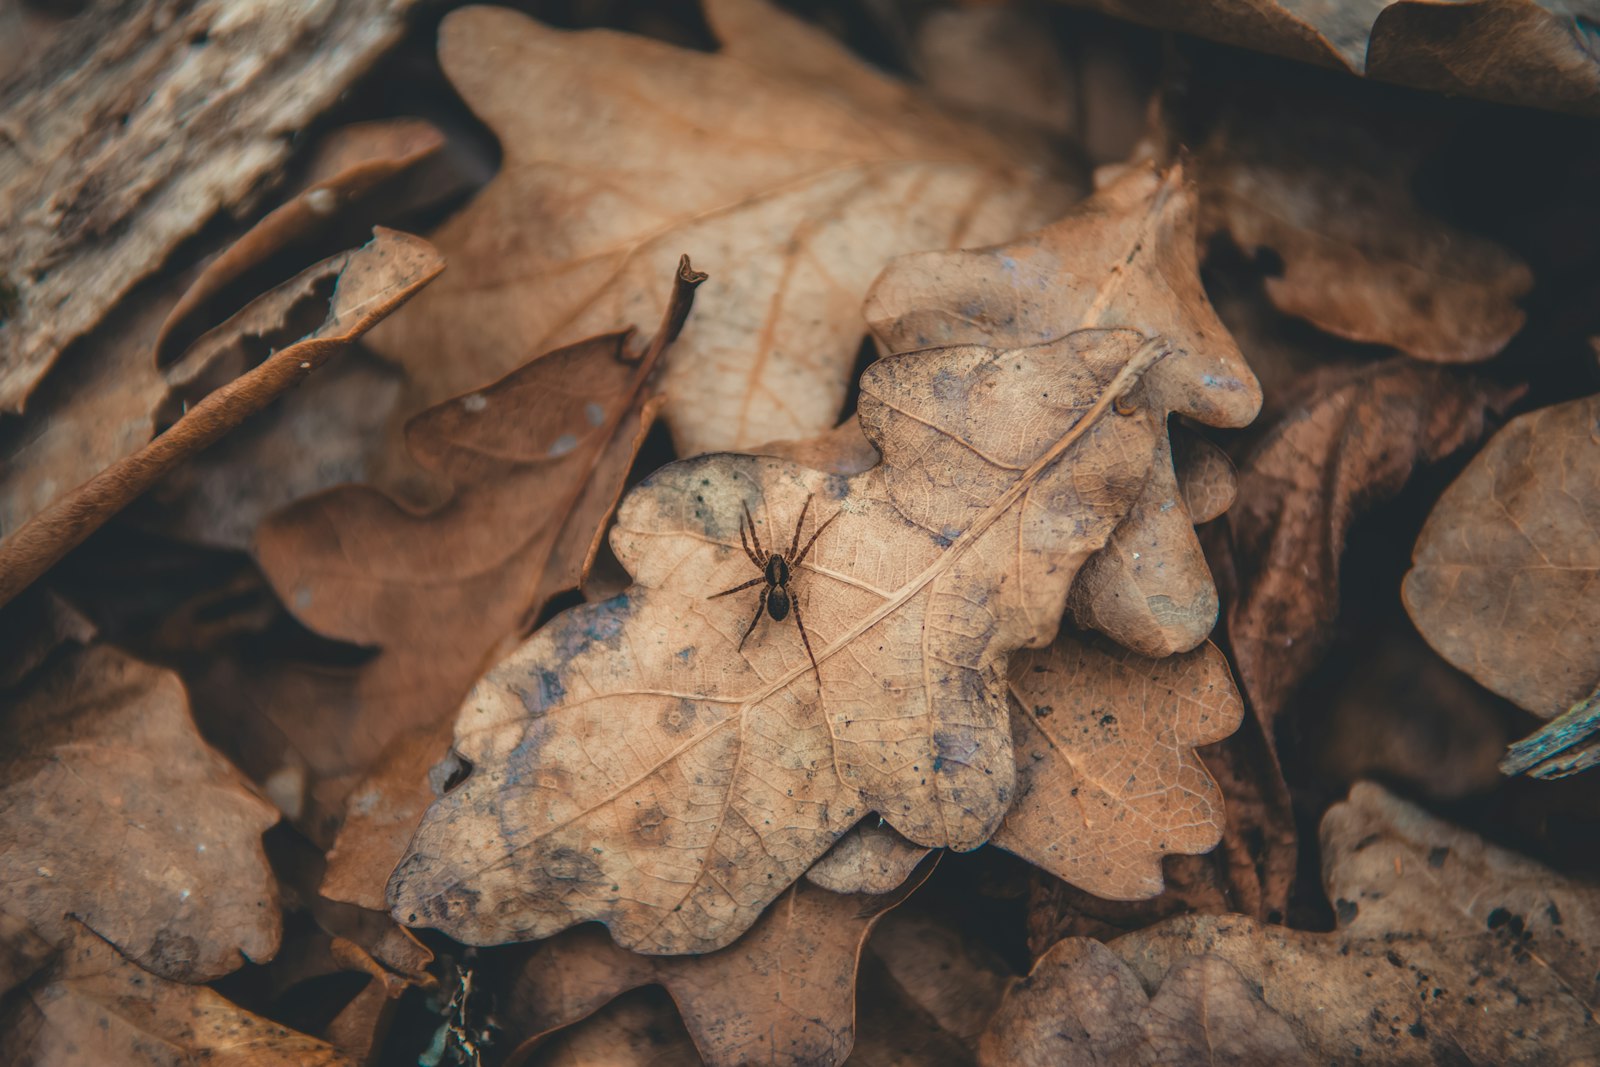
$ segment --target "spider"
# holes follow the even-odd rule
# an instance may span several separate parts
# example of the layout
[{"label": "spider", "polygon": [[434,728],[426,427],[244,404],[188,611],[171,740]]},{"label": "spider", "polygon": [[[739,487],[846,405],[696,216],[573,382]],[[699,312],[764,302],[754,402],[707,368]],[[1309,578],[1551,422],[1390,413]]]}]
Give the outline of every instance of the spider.
[{"label": "spider", "polygon": [[839,511],[817,527],[802,549],[798,544],[812,498],[809,494],[796,524],[789,552],[785,555],[777,552],[768,553],[763,549],[747,504],[743,505],[744,511],[740,526],[741,543],[748,558],[762,572],[761,576],[708,597],[714,599],[764,584],[757,610],[737,647],[741,650],[765,612],[775,621],[782,622],[792,610],[811,664],[820,681],[820,672],[802,619],[798,601],[788,588],[794,572],[799,567],[820,535],[839,516]]}]

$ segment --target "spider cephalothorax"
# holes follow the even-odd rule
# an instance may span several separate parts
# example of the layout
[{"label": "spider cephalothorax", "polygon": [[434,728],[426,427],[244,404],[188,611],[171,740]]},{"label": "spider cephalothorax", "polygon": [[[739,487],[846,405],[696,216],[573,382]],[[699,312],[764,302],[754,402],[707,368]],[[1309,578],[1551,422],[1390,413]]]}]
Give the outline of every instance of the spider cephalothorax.
[{"label": "spider cephalothorax", "polygon": [[740,537],[746,556],[762,572],[761,576],[707,597],[713,599],[765,584],[761,592],[758,607],[738,646],[740,651],[765,612],[775,621],[784,621],[792,609],[805,648],[814,670],[820,675],[803,621],[798,602],[788,587],[795,573],[820,535],[838,516],[837,512],[817,527],[802,549],[798,544],[812,497],[808,496],[797,521],[788,553],[766,552],[763,548],[747,505],[743,505],[744,511],[740,525]]}]

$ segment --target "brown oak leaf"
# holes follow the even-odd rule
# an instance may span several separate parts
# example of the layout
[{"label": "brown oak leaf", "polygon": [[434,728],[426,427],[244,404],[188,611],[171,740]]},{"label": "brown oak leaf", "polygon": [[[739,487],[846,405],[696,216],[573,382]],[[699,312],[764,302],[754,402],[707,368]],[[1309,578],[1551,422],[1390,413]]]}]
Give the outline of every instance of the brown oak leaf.
[{"label": "brown oak leaf", "polygon": [[877,920],[904,900],[928,876],[928,869],[886,895],[837,894],[799,882],[774,902],[763,917],[734,944],[711,954],[681,957],[645,957],[618,947],[599,926],[586,926],[566,932],[542,946],[519,970],[513,986],[506,1017],[538,1043],[546,1033],[582,1019],[626,990],[653,983],[662,985],[671,994],[704,1061],[713,1067],[751,1064],[833,1065],[843,1062],[855,1040],[855,976],[864,943]]},{"label": "brown oak leaf", "polygon": [[145,972],[119,955],[116,949],[80,927],[53,974],[11,1001],[0,1018],[0,1057],[8,1063],[49,1065],[53,1067],[101,1067],[108,1064],[155,1065],[202,1063],[219,1067],[354,1067],[355,1062],[328,1044],[243,1010],[206,986],[182,984]]},{"label": "brown oak leaf", "polygon": [[986,249],[907,255],[894,262],[869,293],[866,315],[878,342],[889,352],[905,352],[942,344],[1036,345],[1060,336],[1066,329],[1124,327],[1174,339],[1177,355],[1154,368],[1145,383],[1149,404],[1137,416],[1148,421],[1159,448],[1144,493],[1106,547],[1083,569],[1069,605],[1078,624],[1100,630],[1124,645],[1154,658],[1194,648],[1209,634],[1216,620],[1217,595],[1174,472],[1165,423],[1170,412],[1222,428],[1243,426],[1253,418],[1262,401],[1258,384],[1200,287],[1195,242],[1195,194],[1178,167],[1163,175],[1148,166],[1137,166],[1047,229],[1005,245]]},{"label": "brown oak leaf", "polygon": [[[477,686],[457,717],[456,747],[475,772],[432,807],[388,889],[395,917],[480,943],[546,936],[582,920],[602,919],[624,946],[658,952],[706,951],[727,944],[855,822],[874,810],[917,845],[973,849],[993,832],[1010,801],[1013,769],[1004,691],[1005,653],[1053,637],[1072,574],[1103,541],[1146,482],[1154,449],[1149,422],[1110,412],[1116,397],[1138,395],[1138,379],[1167,344],[1126,329],[1088,329],[1027,350],[960,346],[883,359],[863,375],[860,421],[884,462],[852,478],[824,475],[778,459],[723,454],[671,464],[648,479],[623,502],[611,545],[637,582],[624,596],[559,615]],[[746,510],[762,545],[781,551],[828,524],[795,576],[794,614],[810,635],[772,619],[756,636],[758,590],[734,600],[709,595],[751,581],[752,559],[740,545]]]},{"label": "brown oak leaf", "polygon": [[1063,633],[1050,648],[1013,655],[1010,668],[1011,723],[1018,778],[1012,806],[992,842],[1102,899],[1141,899],[1162,891],[1162,857],[1175,853],[1203,853],[1216,846],[1224,830],[1222,795],[1194,749],[1231,735],[1242,719],[1244,710],[1221,652],[1208,644],[1192,652],[1152,661],[1106,642]]},{"label": "brown oak leaf", "polygon": [[1201,232],[1224,232],[1246,253],[1269,249],[1282,261],[1282,272],[1265,278],[1266,297],[1280,310],[1341,338],[1391,346],[1417,358],[1442,363],[1477,362],[1497,354],[1520,328],[1525,316],[1517,302],[1533,286],[1531,270],[1510,250],[1430,216],[1417,205],[1410,186],[1421,157],[1418,128],[1383,114],[1338,106],[1326,107],[1320,95],[1314,107],[1301,98],[1275,99],[1238,108],[1223,119],[1196,156],[1196,172],[1202,188]]},{"label": "brown oak leaf", "polygon": [[1582,17],[1571,7],[1549,0],[1461,0],[1443,4],[1428,0],[1378,0],[1368,3],[1305,4],[1291,0],[1264,0],[1242,4],[1218,0],[1072,0],[1079,5],[1147,24],[1423,89],[1591,115],[1600,114],[1600,65],[1584,36]]},{"label": "brown oak leaf", "polygon": [[1240,679],[1254,712],[1269,726],[1291,693],[1325,651],[1338,610],[1339,561],[1348,527],[1364,509],[1399,492],[1418,465],[1436,461],[1478,438],[1489,414],[1503,409],[1512,395],[1489,384],[1400,358],[1369,365],[1324,370],[1301,380],[1299,396],[1242,461],[1238,476],[1238,500],[1226,517],[1237,587],[1228,607],[1227,626]]},{"label": "brown oak leaf", "polygon": [[262,848],[261,834],[278,820],[277,811],[253,793],[241,775],[201,740],[190,717],[185,690],[174,674],[144,665],[102,645],[57,657],[8,700],[7,714],[0,722],[0,911],[26,918],[40,934],[59,943],[68,940],[78,921],[152,972],[181,981],[205,981],[274,955],[282,931],[275,883]]},{"label": "brown oak leaf", "polygon": [[948,117],[904,85],[869,69],[819,31],[759,0],[706,0],[706,14],[724,49],[709,55],[611,31],[555,31],[505,8],[473,7],[448,15],[441,28],[440,62],[469,105],[502,138],[504,169],[479,197],[435,235],[454,265],[441,290],[373,342],[408,369],[420,404],[436,402],[503,374],[532,354],[606,331],[655,322],[664,304],[655,284],[685,248],[718,266],[666,374],[667,415],[681,454],[812,435],[835,424],[861,337],[860,300],[874,276],[896,252],[999,240],[1054,217],[1074,194],[982,128]]},{"label": "brown oak leaf", "polygon": [[410,420],[408,442],[419,463],[448,479],[453,492],[438,508],[418,514],[371,486],[342,486],[299,502],[263,521],[257,535],[256,557],[283,601],[306,625],[326,635],[380,649],[337,705],[347,721],[334,723],[324,711],[320,728],[299,745],[310,771],[314,823],[339,810],[344,795],[394,737],[445,719],[504,645],[521,637],[551,595],[578,584],[658,405],[648,386],[659,357],[680,329],[702,275],[684,259],[679,265],[673,300],[655,339],[641,356],[627,333],[605,334],[546,355],[492,385],[436,406]]},{"label": "brown oak leaf", "polygon": [[1407,610],[1426,640],[1447,660],[1488,688],[1543,718],[1556,718],[1567,729],[1551,731],[1537,743],[1520,742],[1510,767],[1521,770],[1553,757],[1557,774],[1591,763],[1598,754],[1557,756],[1560,750],[1589,736],[1595,730],[1594,695],[1600,686],[1600,600],[1594,593],[1600,578],[1600,395],[1545,408],[1517,418],[1497,433],[1441,497],[1418,538],[1402,591]]},{"label": "brown oak leaf", "polygon": [[1268,1006],[1234,965],[1217,956],[1203,955],[1185,959],[1164,976],[1154,996],[1148,996],[1134,971],[1110,948],[1092,939],[1061,940],[1038,960],[1030,976],[1007,999],[981,1038],[979,1062],[986,1067],[1139,1067],[1158,1064],[1200,1067],[1215,1063],[1309,1067],[1311,1062],[1288,1023]]},{"label": "brown oak leaf", "polygon": [[[1450,1061],[1515,1065],[1582,1061],[1600,1054],[1600,1035],[1591,1008],[1600,992],[1596,971],[1600,902],[1594,889],[1443,822],[1365,782],[1323,817],[1324,878],[1340,927],[1328,934],[1270,926],[1239,916],[1184,916],[1116,939],[1103,951],[1090,942],[1062,941],[1041,963],[1030,986],[1017,988],[990,1033],[997,1050],[1020,1056],[1029,1047],[1050,1047],[1054,1033],[1092,999],[1031,996],[1045,981],[1060,989],[1120,989],[1110,1000],[1123,1008],[1101,1016],[1108,1028],[1126,1024],[1140,988],[1160,990],[1197,967],[1213,970],[1225,962],[1230,987],[1241,975],[1250,1001],[1211,1018],[1212,1029],[1250,1039],[1287,1028],[1312,1062],[1356,1060],[1418,1066]],[[1284,1051],[1261,1062],[1283,1062]]]}]

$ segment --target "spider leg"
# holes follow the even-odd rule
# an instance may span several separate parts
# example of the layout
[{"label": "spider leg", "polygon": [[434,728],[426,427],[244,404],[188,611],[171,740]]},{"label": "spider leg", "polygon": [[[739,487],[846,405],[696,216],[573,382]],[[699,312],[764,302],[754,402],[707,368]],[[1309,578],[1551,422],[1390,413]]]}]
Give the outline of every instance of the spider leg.
[{"label": "spider leg", "polygon": [[763,589],[761,593],[757,609],[738,646],[740,652],[748,638],[753,632],[766,610],[769,590]]},{"label": "spider leg", "polygon": [[806,515],[813,496],[808,494],[795,527],[790,550],[787,558],[791,560],[795,559],[795,554],[797,550]]},{"label": "spider leg", "polygon": [[754,542],[755,550],[758,556],[757,566],[764,568],[766,561],[766,553],[761,544],[753,518],[750,514],[748,504],[742,502],[745,518],[749,524],[751,537]]},{"label": "spider leg", "polygon": [[798,601],[798,598],[791,597],[791,605],[801,637],[814,671],[817,676],[819,688],[821,684],[819,668],[810,644],[808,635],[802,619]]},{"label": "spider leg", "polygon": [[[713,599],[732,594],[765,583],[766,579],[764,575],[741,584],[717,593],[709,595],[706,599]],[[766,595],[764,590],[763,595],[763,603]]]},{"label": "spider leg", "polygon": [[841,510],[822,523],[814,532],[798,555],[791,560],[790,564],[791,568],[798,568],[799,564],[803,561],[822,532],[842,514]]},{"label": "spider leg", "polygon": [[[764,571],[766,561],[760,558],[752,548],[746,536],[746,522],[745,517],[741,517],[740,524],[740,530],[741,544],[747,556],[757,568]],[[751,532],[754,533],[752,525]]]}]

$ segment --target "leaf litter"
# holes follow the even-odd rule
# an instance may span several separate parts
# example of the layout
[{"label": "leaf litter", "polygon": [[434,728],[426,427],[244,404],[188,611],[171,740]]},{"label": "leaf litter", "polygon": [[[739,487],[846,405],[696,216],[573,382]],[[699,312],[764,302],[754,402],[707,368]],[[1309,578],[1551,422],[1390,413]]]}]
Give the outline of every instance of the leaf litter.
[{"label": "leaf litter", "polygon": [[[0,619],[1,834],[0,969],[5,1057],[24,1062],[843,1063],[1302,1061],[1523,1062],[1595,1056],[1592,936],[1595,682],[1583,590],[1592,370],[1579,176],[1594,162],[1574,121],[1389,91],[1057,9],[944,11],[844,0],[814,24],[754,0],[711,0],[700,23],[676,9],[572,8],[562,24],[643,30],[554,29],[512,12],[469,7],[428,20],[361,83],[386,92],[402,70],[421,121],[352,93],[309,153],[188,244],[62,318],[100,320],[0,427],[0,555],[32,544]],[[295,342],[337,312],[351,263],[401,254],[371,277],[386,312],[439,269],[433,249],[387,229],[370,249],[301,269],[377,224],[435,233],[450,270],[304,386]],[[1422,25],[1409,7],[1372,26],[1371,74],[1395,77],[1397,27]],[[666,284],[683,252],[711,272],[693,312]],[[1569,109],[1573,67],[1519,90]],[[75,22],[28,10],[24,30],[70,43]],[[504,153],[497,177],[450,219],[493,147]],[[1374,775],[1448,813],[1456,827],[1359,779]],[[1504,26],[1537,52],[1538,16]]]}]

